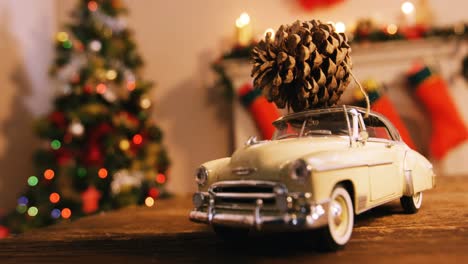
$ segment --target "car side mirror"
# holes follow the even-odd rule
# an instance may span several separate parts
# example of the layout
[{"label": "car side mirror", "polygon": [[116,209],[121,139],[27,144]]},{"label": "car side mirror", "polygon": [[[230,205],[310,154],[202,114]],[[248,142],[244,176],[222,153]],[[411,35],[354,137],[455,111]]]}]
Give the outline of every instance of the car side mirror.
[{"label": "car side mirror", "polygon": [[368,140],[369,136],[368,132],[364,130],[363,130],[359,132],[359,138],[358,140],[363,143],[364,143]]}]

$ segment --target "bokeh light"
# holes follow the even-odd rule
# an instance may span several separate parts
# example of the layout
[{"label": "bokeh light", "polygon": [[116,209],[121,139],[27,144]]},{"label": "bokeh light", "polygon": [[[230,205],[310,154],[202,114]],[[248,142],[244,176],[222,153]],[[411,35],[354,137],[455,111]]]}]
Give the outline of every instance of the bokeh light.
[{"label": "bokeh light", "polygon": [[39,181],[37,177],[35,176],[30,176],[27,181],[29,186],[31,186],[32,187],[37,185]]},{"label": "bokeh light", "polygon": [[32,217],[36,216],[38,213],[38,208],[33,206],[31,207],[27,210],[27,214]]},{"label": "bokeh light", "polygon": [[21,204],[17,206],[16,209],[18,213],[23,214],[27,211],[27,206],[22,204]]},{"label": "bokeh light", "polygon": [[68,38],[69,38],[67,33],[65,32],[60,32],[58,33],[57,33],[56,37],[57,41],[62,42],[64,42],[68,40]]},{"label": "bokeh light", "polygon": [[82,178],[83,176],[84,178],[87,174],[87,172],[86,168],[82,167],[79,167],[77,170],[77,175]]},{"label": "bokeh light", "polygon": [[145,200],[145,205],[149,207],[152,207],[154,204],[154,199],[151,197],[147,197]]},{"label": "bokeh light", "polygon": [[95,12],[98,8],[98,5],[96,1],[92,1],[88,2],[88,8],[91,12]]},{"label": "bokeh light", "polygon": [[55,193],[51,193],[49,197],[50,202],[56,204],[54,203],[58,203],[60,200],[60,195],[58,193],[54,192]]},{"label": "bokeh light", "polygon": [[103,168],[102,168],[98,170],[98,177],[102,179],[104,179],[108,176],[108,172],[107,169]]},{"label": "bokeh light", "polygon": [[404,2],[401,6],[401,9],[404,14],[410,14],[415,11],[413,10],[415,9],[414,4],[409,1]]},{"label": "bokeh light", "polygon": [[342,22],[338,21],[340,22],[336,22],[334,26],[335,26],[335,31],[338,33],[344,33],[346,30],[346,25]]},{"label": "bokeh light", "polygon": [[139,134],[135,134],[137,135],[134,135],[132,140],[134,144],[138,145],[142,143],[143,139],[143,137]]},{"label": "bokeh light", "polygon": [[157,183],[162,184],[166,182],[166,176],[164,174],[160,173],[156,176],[156,181]]},{"label": "bokeh light", "polygon": [[63,210],[62,208],[61,215],[64,219],[68,219],[70,218],[72,213],[70,209],[68,208],[64,208]]},{"label": "bokeh light", "polygon": [[158,189],[153,187],[153,188],[150,189],[148,193],[148,195],[152,197],[153,198],[157,198],[159,195],[159,191]]},{"label": "bokeh light", "polygon": [[51,143],[51,148],[55,150],[56,150],[60,149],[61,145],[61,142],[59,140],[55,139],[56,140],[52,140]]},{"label": "bokeh light", "polygon": [[52,169],[48,169],[44,171],[44,178],[47,180],[52,180],[54,178],[55,174],[55,173]]},{"label": "bokeh light", "polygon": [[391,35],[393,35],[397,33],[398,29],[397,25],[393,24],[389,24],[386,29],[387,33]]},{"label": "bokeh light", "polygon": [[29,203],[29,199],[27,197],[23,196],[22,196],[18,198],[17,203],[20,205],[27,205]]},{"label": "bokeh light", "polygon": [[108,70],[106,73],[106,77],[108,80],[112,80],[116,79],[117,75],[117,72],[114,70]]},{"label": "bokeh light", "polygon": [[124,139],[120,141],[119,146],[121,149],[125,151],[129,149],[130,145],[129,141],[126,139]]},{"label": "bokeh light", "polygon": [[61,212],[60,210],[55,208],[55,210],[54,208],[51,212],[51,217],[55,219],[59,218],[61,216]]},{"label": "bokeh light", "polygon": [[107,86],[105,84],[101,83],[97,85],[96,88],[96,92],[100,94],[104,94],[106,92],[107,88]]}]

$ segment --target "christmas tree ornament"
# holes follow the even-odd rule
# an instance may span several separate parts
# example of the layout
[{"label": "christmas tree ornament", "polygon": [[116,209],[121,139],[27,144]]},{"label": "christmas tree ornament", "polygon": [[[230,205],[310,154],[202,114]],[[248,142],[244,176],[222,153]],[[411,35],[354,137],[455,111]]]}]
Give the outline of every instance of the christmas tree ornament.
[{"label": "christmas tree ornament", "polygon": [[94,52],[98,52],[100,51],[102,47],[102,43],[100,41],[96,40],[91,40],[93,41],[90,41],[88,46],[90,50]]},{"label": "christmas tree ornament", "polygon": [[90,214],[96,212],[99,208],[99,201],[102,195],[100,191],[95,188],[94,186],[91,186],[81,194],[82,202],[82,211],[86,214]]},{"label": "christmas tree ornament", "polygon": [[[396,108],[392,102],[379,83],[376,80],[370,79],[363,82],[362,84],[364,88],[369,96],[370,101],[371,109],[372,110],[381,114],[388,118],[395,126],[398,130],[404,142],[412,149],[417,149],[414,143],[406,126],[400,116]],[[361,91],[357,90],[354,96],[357,105],[364,107],[366,106],[366,101]]]},{"label": "christmas tree ornament", "polygon": [[315,20],[303,22],[297,21],[291,25],[283,25],[276,32],[275,39],[271,40],[270,32],[252,51],[253,64],[252,75],[255,88],[261,89],[269,101],[274,101],[279,108],[289,107],[296,112],[315,108],[326,107],[335,105],[350,81],[351,59],[349,55],[351,50],[345,34],[336,32],[334,26]]},{"label": "christmas tree ornament", "polygon": [[408,81],[413,92],[419,101],[423,104],[430,116],[432,127],[432,133],[430,147],[431,153],[435,159],[443,159],[446,154],[452,149],[456,147],[468,139],[468,130],[450,94],[448,86],[440,75],[434,73],[426,66],[419,63],[415,63],[408,73]]},{"label": "christmas tree ornament", "polygon": [[80,137],[84,134],[85,128],[83,124],[79,121],[77,120],[73,120],[69,127],[69,132],[73,135],[79,137]]},{"label": "christmas tree ornament", "polygon": [[250,83],[247,83],[240,88],[238,93],[241,101],[243,105],[247,108],[253,117],[257,126],[261,133],[263,139],[267,140],[271,139],[274,133],[275,129],[272,123],[281,116],[276,106],[272,103],[268,102],[259,89],[254,89]]},{"label": "christmas tree ornament", "polygon": [[149,96],[142,96],[140,99],[140,107],[143,109],[149,109],[151,106],[151,100],[147,97]]}]

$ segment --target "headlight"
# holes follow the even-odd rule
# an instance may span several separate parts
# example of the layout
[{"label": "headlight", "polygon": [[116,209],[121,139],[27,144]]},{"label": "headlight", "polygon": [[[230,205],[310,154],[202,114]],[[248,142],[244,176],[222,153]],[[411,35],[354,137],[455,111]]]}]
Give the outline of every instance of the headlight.
[{"label": "headlight", "polygon": [[196,174],[196,182],[201,186],[202,186],[206,183],[208,176],[208,170],[203,166],[201,166],[201,167],[197,169]]},{"label": "headlight", "polygon": [[309,165],[303,160],[302,159],[298,159],[291,164],[290,169],[290,177],[295,180],[304,180],[308,178],[311,172],[311,169]]}]

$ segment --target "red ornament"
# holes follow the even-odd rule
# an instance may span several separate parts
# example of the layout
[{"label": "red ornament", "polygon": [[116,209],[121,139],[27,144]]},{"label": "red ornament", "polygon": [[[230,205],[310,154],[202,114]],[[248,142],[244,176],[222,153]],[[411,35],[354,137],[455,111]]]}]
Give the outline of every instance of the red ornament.
[{"label": "red ornament", "polygon": [[93,165],[98,166],[102,165],[103,161],[103,157],[101,149],[99,144],[95,142],[94,143],[90,143],[88,147],[86,152],[84,153],[85,157],[84,158],[84,162],[88,165]]},{"label": "red ornament", "polygon": [[63,147],[61,147],[61,148],[55,151],[54,151],[56,158],[57,161],[60,166],[66,165],[71,161],[73,156],[71,152],[67,149]]},{"label": "red ornament", "polygon": [[61,128],[65,127],[67,122],[65,117],[63,113],[58,111],[55,111],[50,114],[48,119],[56,126]]},{"label": "red ornament", "polygon": [[86,85],[83,87],[83,91],[88,94],[91,94],[93,91],[93,89],[91,85]]},{"label": "red ornament", "polygon": [[9,236],[9,229],[4,226],[1,226],[0,224],[0,239],[3,238],[5,238]]},{"label": "red ornament", "polygon": [[101,192],[94,187],[95,186],[89,186],[88,189],[81,194],[82,202],[82,211],[87,214],[93,213],[99,209],[99,201],[101,197]]},{"label": "red ornament", "polygon": [[155,199],[158,198],[160,193],[158,189],[153,187],[153,188],[150,189],[148,193],[149,196]]}]

